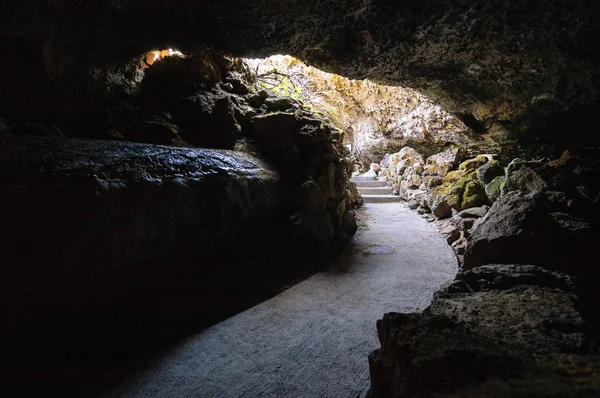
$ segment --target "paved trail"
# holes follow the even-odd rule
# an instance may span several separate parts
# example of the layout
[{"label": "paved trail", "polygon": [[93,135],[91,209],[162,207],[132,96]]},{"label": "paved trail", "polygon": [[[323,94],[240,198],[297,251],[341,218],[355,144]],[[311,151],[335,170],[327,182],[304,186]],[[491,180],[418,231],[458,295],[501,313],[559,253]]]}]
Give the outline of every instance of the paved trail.
[{"label": "paved trail", "polygon": [[147,371],[110,393],[109,397],[185,398],[272,397],[345,398],[362,396],[369,386],[367,355],[379,345],[376,333],[376,321],[386,312],[420,312],[430,303],[433,292],[454,278],[458,265],[453,253],[433,226],[399,203],[367,204],[360,211],[361,227],[357,236],[336,262],[325,272],[319,273],[273,298],[191,337],[172,349],[170,353],[154,361]]}]

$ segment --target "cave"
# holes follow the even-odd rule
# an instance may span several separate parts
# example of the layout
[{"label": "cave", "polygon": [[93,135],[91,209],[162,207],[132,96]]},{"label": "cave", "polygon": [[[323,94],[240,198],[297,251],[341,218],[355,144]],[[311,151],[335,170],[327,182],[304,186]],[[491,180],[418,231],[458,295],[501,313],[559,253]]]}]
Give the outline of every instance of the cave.
[{"label": "cave", "polygon": [[0,173],[0,396],[13,397],[411,397],[597,397],[600,393],[600,60],[600,3],[587,1],[392,1],[374,0],[169,2],[156,0],[92,2],[24,0],[4,3],[0,15]]}]

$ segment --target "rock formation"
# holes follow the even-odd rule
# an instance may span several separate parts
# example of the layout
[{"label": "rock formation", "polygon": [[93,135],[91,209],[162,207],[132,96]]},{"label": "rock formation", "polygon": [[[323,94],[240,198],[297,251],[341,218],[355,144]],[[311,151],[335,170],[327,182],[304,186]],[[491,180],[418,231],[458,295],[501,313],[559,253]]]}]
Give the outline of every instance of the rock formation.
[{"label": "rock formation", "polygon": [[[239,56],[256,56],[287,53],[321,69],[351,78],[365,79],[419,90],[461,117],[466,124],[478,133],[518,138],[526,147],[512,148],[521,151],[562,150],[567,143],[580,141],[597,142],[598,76],[598,41],[600,6],[593,2],[518,3],[480,0],[468,3],[456,0],[439,3],[414,1],[400,3],[356,0],[311,2],[288,0],[271,4],[231,0],[215,3],[190,0],[176,7],[161,0],[85,4],[71,0],[57,0],[43,3],[29,0],[12,3],[4,7],[0,30],[2,51],[2,107],[14,116],[33,115],[46,119],[85,108],[99,100],[113,99],[135,90],[140,78],[141,61],[150,50],[173,47],[187,54],[198,54],[209,47]],[[504,144],[507,151],[514,142],[512,138]]]},{"label": "rock formation", "polygon": [[[463,268],[454,282],[436,294],[430,307],[421,314],[388,314],[377,324],[382,347],[371,355],[371,397],[499,396],[595,396],[598,392],[595,377],[600,359],[597,343],[600,332],[598,294],[600,287],[597,258],[600,254],[600,238],[598,153],[588,148],[573,148],[554,161],[513,159],[505,169],[488,155],[481,155],[456,165],[456,161],[445,164],[438,159],[454,160],[446,153],[433,156],[423,172],[423,179],[430,178],[428,169],[437,173],[437,179],[418,187],[418,199],[408,203],[433,221],[437,219],[438,228],[455,251]],[[477,195],[492,206],[470,207],[472,184],[478,184]],[[407,179],[393,167],[386,167],[383,174],[392,176],[392,181]],[[420,159],[412,148],[405,148],[400,153],[388,156],[391,160],[411,152],[411,159]]]}]

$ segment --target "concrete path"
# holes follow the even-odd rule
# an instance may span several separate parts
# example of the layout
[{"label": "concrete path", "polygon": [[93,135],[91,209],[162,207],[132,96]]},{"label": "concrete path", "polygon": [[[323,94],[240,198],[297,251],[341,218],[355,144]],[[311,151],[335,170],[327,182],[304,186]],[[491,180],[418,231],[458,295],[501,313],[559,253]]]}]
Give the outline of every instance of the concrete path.
[{"label": "concrete path", "polygon": [[376,322],[386,312],[420,312],[430,303],[433,293],[443,284],[452,280],[457,270],[456,258],[450,248],[431,225],[400,203],[367,204],[359,212],[361,228],[350,245],[328,271],[319,273],[273,298],[201,332],[183,342],[161,358],[157,358],[146,371],[108,395],[112,397],[179,397],[225,398],[232,397],[323,398],[363,396],[369,386],[368,354],[379,346],[376,334]]}]

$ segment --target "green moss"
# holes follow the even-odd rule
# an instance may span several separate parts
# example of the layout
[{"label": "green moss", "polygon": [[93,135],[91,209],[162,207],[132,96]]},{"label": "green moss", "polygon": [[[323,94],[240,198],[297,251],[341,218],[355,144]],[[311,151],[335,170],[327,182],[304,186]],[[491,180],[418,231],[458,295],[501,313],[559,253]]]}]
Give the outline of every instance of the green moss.
[{"label": "green moss", "polygon": [[484,188],[479,181],[476,179],[470,181],[465,188],[464,195],[462,199],[461,209],[465,209],[473,207],[477,207],[482,205],[486,203],[486,199]]},{"label": "green moss", "polygon": [[485,192],[487,196],[491,202],[495,202],[501,195],[501,191],[506,182],[506,176],[499,176],[495,178],[489,183],[485,187]]}]

